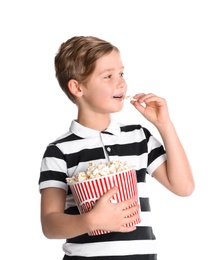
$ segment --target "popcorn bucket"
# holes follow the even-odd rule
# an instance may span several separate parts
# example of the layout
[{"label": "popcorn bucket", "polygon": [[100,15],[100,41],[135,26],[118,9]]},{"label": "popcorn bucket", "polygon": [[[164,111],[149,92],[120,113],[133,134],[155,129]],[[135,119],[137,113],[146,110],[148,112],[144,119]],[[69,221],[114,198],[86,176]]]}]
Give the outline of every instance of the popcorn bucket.
[{"label": "popcorn bucket", "polygon": [[[136,177],[136,173],[135,169],[130,169],[125,171],[91,179],[79,182],[70,182],[69,185],[71,189],[73,196],[79,210],[80,214],[86,213],[91,210],[96,202],[102,195],[113,187],[115,186],[119,187],[117,193],[111,198],[111,202],[114,203],[121,202],[131,198],[136,197],[136,203],[138,200],[137,181]],[[99,235],[109,233],[109,231],[96,230],[87,234],[91,236],[95,235]],[[141,222],[140,217],[133,222],[126,225],[128,226],[132,226]]]}]

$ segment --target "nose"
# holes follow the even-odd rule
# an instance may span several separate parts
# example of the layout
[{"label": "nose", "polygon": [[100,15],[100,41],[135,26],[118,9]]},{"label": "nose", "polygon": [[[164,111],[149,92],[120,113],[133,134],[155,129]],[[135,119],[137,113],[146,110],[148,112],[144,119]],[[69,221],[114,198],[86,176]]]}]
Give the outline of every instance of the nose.
[{"label": "nose", "polygon": [[117,86],[115,87],[120,88],[126,88],[127,84],[126,86],[126,80],[125,82],[124,78],[120,77],[122,78],[119,78],[117,82]]}]

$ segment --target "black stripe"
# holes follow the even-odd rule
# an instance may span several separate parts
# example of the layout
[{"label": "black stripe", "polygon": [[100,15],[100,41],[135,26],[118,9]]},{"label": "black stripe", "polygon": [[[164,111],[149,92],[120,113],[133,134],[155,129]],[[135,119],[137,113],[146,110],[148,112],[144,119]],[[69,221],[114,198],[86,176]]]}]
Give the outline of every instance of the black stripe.
[{"label": "black stripe", "polygon": [[127,144],[117,144],[113,145],[105,146],[106,150],[109,146],[110,150],[109,155],[112,156],[123,156],[136,155],[136,156],[140,155],[144,153],[147,153],[147,144],[146,140],[144,140],[140,142],[135,142]]},{"label": "black stripe", "polygon": [[64,213],[72,215],[80,215],[80,213],[77,206],[73,206],[75,207],[71,207],[65,210]]},{"label": "black stripe", "polygon": [[97,147],[99,148],[83,149],[81,150],[76,153],[68,154],[65,155],[65,159],[67,163],[67,167],[69,168],[73,167],[77,165],[81,162],[89,162],[95,160],[101,159],[105,159],[105,157],[104,152],[102,147]]},{"label": "black stripe", "polygon": [[155,237],[153,233],[152,227],[136,227],[138,228],[134,231],[126,233],[117,232],[113,232],[106,234],[95,236],[90,236],[87,234],[86,234],[66,240],[68,244],[69,243],[89,243],[96,242],[115,241],[119,241],[138,240],[146,240],[144,239],[151,240],[155,240]]},{"label": "black stripe", "polygon": [[161,146],[156,148],[152,150],[151,151],[148,156],[148,165],[149,165],[157,158],[163,154],[165,154],[165,151],[162,145]]},{"label": "black stripe", "polygon": [[135,130],[138,130],[142,128],[141,125],[127,125],[125,126],[121,126],[121,131],[124,132],[131,132]]},{"label": "black stripe", "polygon": [[136,170],[137,180],[137,182],[146,182],[146,169],[139,169],[141,170]]},{"label": "black stripe", "polygon": [[147,143],[152,135],[149,131],[149,130],[143,127],[144,135],[145,133],[145,135]]},{"label": "black stripe", "polygon": [[66,179],[67,175],[66,174],[62,172],[52,171],[48,170],[50,171],[43,171],[40,173],[39,184],[44,181],[53,180],[54,180],[66,183]]},{"label": "black stripe", "polygon": [[[136,255],[114,256],[104,256],[98,257],[100,256],[94,257],[88,257],[89,260],[157,260],[157,255],[153,254],[151,255],[147,255],[143,254],[145,255]],[[74,256],[69,256],[65,255],[63,259],[64,260],[84,260],[88,259],[86,257]]]},{"label": "black stripe", "polygon": [[149,198],[139,198],[140,202],[141,211],[143,212],[150,211],[151,211],[149,202]]},{"label": "black stripe", "polygon": [[48,157],[54,157],[60,159],[65,160],[64,154],[62,152],[56,145],[49,145],[46,150],[44,154],[43,158]]}]

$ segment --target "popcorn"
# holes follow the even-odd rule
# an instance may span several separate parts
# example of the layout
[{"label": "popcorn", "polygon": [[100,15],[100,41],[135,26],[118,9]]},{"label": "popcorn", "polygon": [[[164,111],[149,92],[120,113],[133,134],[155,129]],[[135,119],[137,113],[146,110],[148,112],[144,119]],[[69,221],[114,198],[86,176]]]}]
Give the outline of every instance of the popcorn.
[{"label": "popcorn", "polygon": [[128,95],[130,96],[125,96],[125,99],[131,101],[137,101],[137,99],[136,99],[132,96]]},{"label": "popcorn", "polygon": [[93,162],[89,162],[89,166],[85,171],[74,175],[73,177],[69,178],[66,179],[68,183],[75,182],[79,182],[84,181],[95,178],[109,175],[114,173],[118,173],[133,168],[133,165],[130,164],[126,162],[122,162],[118,160],[114,160],[110,162],[101,162],[98,164],[97,164]]}]

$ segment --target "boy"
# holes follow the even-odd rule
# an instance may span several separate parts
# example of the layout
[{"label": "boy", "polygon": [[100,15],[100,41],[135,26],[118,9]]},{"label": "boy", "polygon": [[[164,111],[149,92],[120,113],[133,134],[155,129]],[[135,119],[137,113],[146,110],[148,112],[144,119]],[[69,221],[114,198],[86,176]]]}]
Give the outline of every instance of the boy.
[{"label": "boy", "polygon": [[[78,113],[76,120],[73,120],[68,132],[47,146],[42,162],[39,183],[41,194],[41,222],[44,235],[48,238],[67,239],[63,246],[64,254],[64,260],[97,259],[108,259],[136,260],[157,259],[156,242],[150,221],[150,207],[147,193],[146,174],[151,175],[163,185],[172,192],[180,196],[188,196],[194,191],[194,181],[188,160],[169,115],[167,105],[165,100],[153,94],[140,93],[135,95],[131,103],[143,116],[157,128],[162,138],[164,146],[145,128],[140,125],[121,125],[111,117],[111,113],[121,111],[126,94],[127,86],[123,76],[124,67],[118,48],[108,42],[98,38],[81,36],[71,38],[61,45],[55,59],[56,76],[62,89],[72,102],[77,105]],[[66,178],[85,170],[90,162],[106,161],[106,159],[132,162],[135,166],[138,183],[139,204],[127,209],[129,205],[134,204],[134,199],[115,204],[110,202],[110,198],[116,193],[116,187],[105,193],[90,212],[80,215],[74,201],[71,191],[66,183]],[[86,233],[98,229],[112,231],[107,234],[96,236],[90,236]],[[134,221],[141,215],[141,223],[136,226],[128,227],[124,224]],[[130,218],[124,217],[138,212]]]}]

